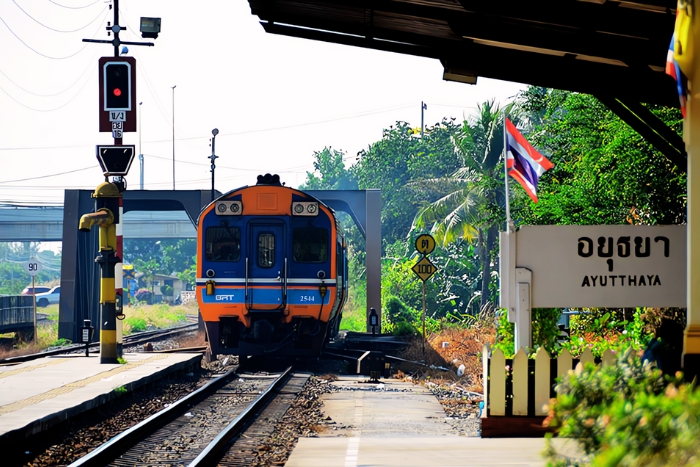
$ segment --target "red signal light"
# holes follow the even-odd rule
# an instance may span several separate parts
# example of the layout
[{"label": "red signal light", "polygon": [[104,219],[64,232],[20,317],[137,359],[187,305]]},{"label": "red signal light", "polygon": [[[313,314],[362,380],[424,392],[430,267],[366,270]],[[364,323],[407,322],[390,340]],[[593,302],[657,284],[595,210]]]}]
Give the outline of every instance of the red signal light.
[{"label": "red signal light", "polygon": [[120,97],[122,93],[120,89],[119,88],[115,88],[113,92],[115,96]]}]

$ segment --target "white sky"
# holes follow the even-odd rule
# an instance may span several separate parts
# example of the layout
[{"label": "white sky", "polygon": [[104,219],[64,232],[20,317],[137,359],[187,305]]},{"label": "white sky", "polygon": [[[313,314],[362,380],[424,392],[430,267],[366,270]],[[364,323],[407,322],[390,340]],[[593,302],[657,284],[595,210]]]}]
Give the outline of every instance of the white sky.
[{"label": "white sky", "polygon": [[[126,133],[122,143],[140,145],[145,156],[145,189],[173,189],[173,84],[175,116],[175,184],[177,189],[210,189],[210,130],[218,127],[216,188],[224,192],[243,185],[254,184],[258,173],[278,173],[288,186],[298,186],[313,169],[313,152],[328,146],[348,152],[347,166],[354,162],[356,153],[381,138],[382,130],[401,120],[420,126],[420,101],[426,101],[425,124],[429,126],[448,116],[461,118],[473,112],[477,104],[494,98],[503,103],[525,85],[479,78],[477,86],[443,81],[441,63],[434,60],[266,34],[245,0],[209,0],[198,2],[163,0],[120,0],[120,25],[128,28],[119,35],[122,41],[154,41],[155,47],[129,46],[129,54],[137,59],[137,102],[141,102],[141,133]],[[112,44],[82,43],[83,38],[106,39],[106,22],[114,19],[106,0],[2,0],[0,8],[0,203],[62,204],[64,188],[92,189],[104,179],[95,157],[96,144],[113,144],[111,134],[98,132],[98,57],[114,55]],[[140,16],[162,17],[162,31],[157,40],[142,39],[138,30]],[[139,188],[139,163],[136,157],[127,178],[130,190]]]}]

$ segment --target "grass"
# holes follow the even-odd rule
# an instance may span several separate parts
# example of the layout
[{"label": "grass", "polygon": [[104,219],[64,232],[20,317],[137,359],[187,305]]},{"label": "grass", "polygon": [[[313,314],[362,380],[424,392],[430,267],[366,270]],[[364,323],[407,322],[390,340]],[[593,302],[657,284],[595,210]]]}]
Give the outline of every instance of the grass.
[{"label": "grass", "polygon": [[[128,335],[138,331],[153,328],[166,328],[187,322],[187,313],[195,313],[197,309],[184,306],[170,306],[166,304],[158,304],[156,305],[147,305],[127,306],[124,311],[127,318],[123,321],[124,327],[124,335]],[[48,321],[39,322],[37,328],[37,343],[31,342],[19,342],[11,349],[0,349],[0,358],[5,358],[36,353],[48,348],[71,344],[67,339],[58,339],[58,305],[52,305],[45,308],[37,308],[37,313],[47,314]],[[99,334],[99,327],[94,331]]]},{"label": "grass", "polygon": [[366,332],[366,311],[362,308],[349,309],[349,306],[344,310],[340,326],[340,330],[345,330],[349,331],[362,332]]},{"label": "grass", "polygon": [[140,305],[128,306],[124,308],[124,313],[127,317],[124,321],[124,335],[128,335],[148,329],[157,328],[166,328],[187,322],[188,307],[184,306],[170,306],[166,304],[157,304],[155,305]]}]

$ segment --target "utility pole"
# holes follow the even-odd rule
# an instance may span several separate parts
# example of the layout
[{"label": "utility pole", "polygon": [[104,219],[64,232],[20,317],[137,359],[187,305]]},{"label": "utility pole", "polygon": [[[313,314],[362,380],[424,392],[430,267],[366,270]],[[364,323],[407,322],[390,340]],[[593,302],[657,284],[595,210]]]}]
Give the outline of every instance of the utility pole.
[{"label": "utility pole", "polygon": [[172,167],[173,175],[173,190],[175,190],[175,123],[174,96],[174,92],[176,85],[172,86],[172,149],[173,169]]},{"label": "utility pole", "polygon": [[427,104],[422,101],[421,104],[421,138],[423,137],[424,131],[424,110],[428,109],[427,108]]}]

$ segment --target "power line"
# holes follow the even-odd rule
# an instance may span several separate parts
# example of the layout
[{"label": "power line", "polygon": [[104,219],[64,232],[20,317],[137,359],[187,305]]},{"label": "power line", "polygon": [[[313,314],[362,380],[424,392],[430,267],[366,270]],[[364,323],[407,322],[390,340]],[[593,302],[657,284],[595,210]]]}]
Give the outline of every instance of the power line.
[{"label": "power line", "polygon": [[84,46],[74,53],[63,57],[54,57],[46,55],[38,51],[30,46],[19,37],[9,26],[1,16],[0,18],[0,22],[2,22],[7,28],[23,45],[37,54],[48,59],[59,60],[67,59],[77,55],[85,49],[87,45]]},{"label": "power line", "polygon": [[77,172],[90,169],[94,169],[96,167],[93,165],[91,166],[60,173],[34,177],[22,179],[12,180],[0,181],[0,184],[4,183],[8,183],[28,181],[33,180],[53,177],[68,174]]},{"label": "power line", "polygon": [[[94,22],[99,18],[102,11],[98,14],[95,18],[85,25],[77,29],[71,30],[60,30],[52,28],[42,23],[35,18],[26,11],[14,0],[12,1],[17,7],[19,9],[27,16],[38,24],[45,28],[55,32],[62,33],[71,33],[79,31],[87,27]],[[103,10],[107,10],[106,6]]]},{"label": "power line", "polygon": [[[220,133],[219,137],[223,135],[230,136],[234,136],[243,134],[263,132],[274,131],[304,126],[308,126],[342,120],[348,119],[359,118],[366,116],[398,110],[405,108],[412,107],[412,104],[370,111],[323,120],[309,122],[293,125],[278,127],[272,127],[260,129],[246,130],[236,132],[224,133]],[[0,151],[39,150],[74,149],[75,148],[85,148],[89,145],[69,145],[67,146],[35,147],[0,147]],[[196,136],[184,138],[176,138],[176,141],[202,139],[209,139],[209,136]],[[171,143],[172,139],[152,140],[142,142],[145,144],[153,144],[166,142]]]},{"label": "power line", "polygon": [[99,2],[101,0],[95,0],[94,2],[84,6],[73,7],[60,4],[52,0],[49,0],[49,2],[54,4],[60,7],[68,9],[82,9],[87,8]]}]

